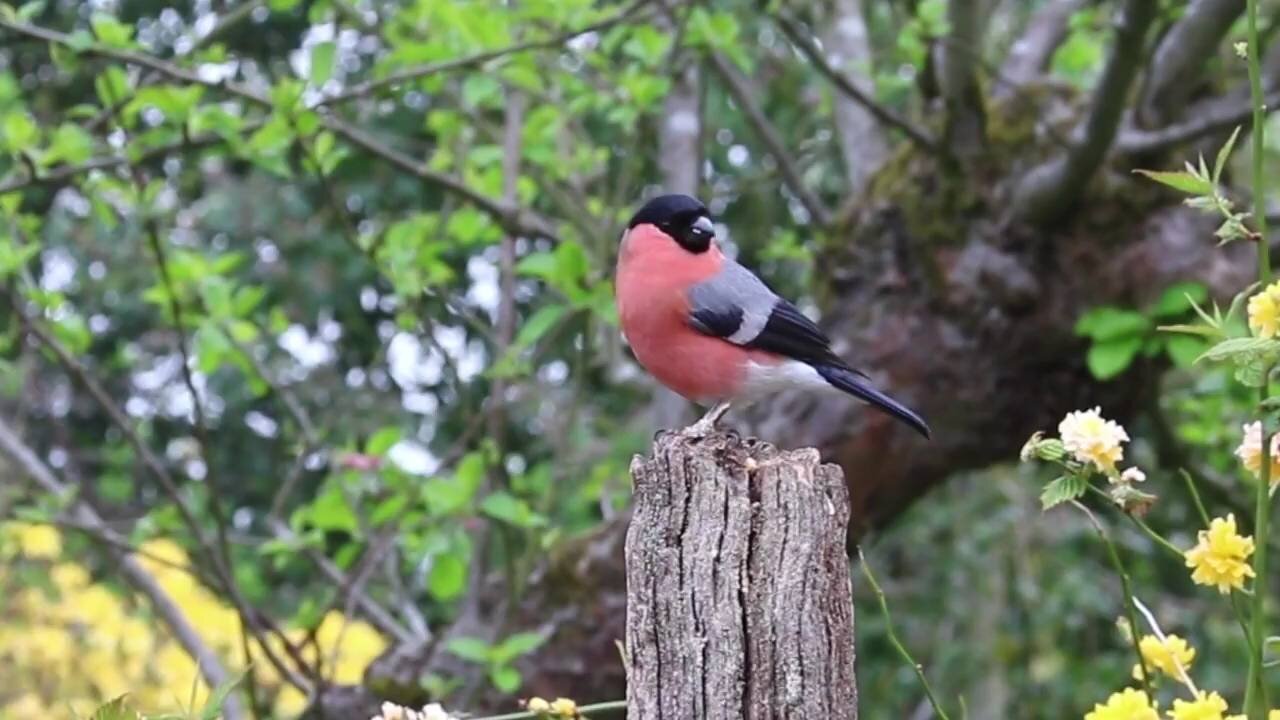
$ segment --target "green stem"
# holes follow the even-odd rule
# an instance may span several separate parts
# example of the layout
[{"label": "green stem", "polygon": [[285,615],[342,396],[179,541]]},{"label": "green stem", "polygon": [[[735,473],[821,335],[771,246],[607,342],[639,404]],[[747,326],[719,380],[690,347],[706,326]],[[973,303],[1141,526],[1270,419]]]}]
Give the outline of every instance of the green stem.
[{"label": "green stem", "polygon": [[[1249,670],[1246,688],[1245,708],[1251,720],[1265,720],[1268,704],[1266,683],[1263,677],[1263,647],[1267,632],[1265,596],[1269,532],[1269,494],[1271,459],[1269,434],[1264,420],[1260,430],[1263,461],[1257,485],[1254,532],[1256,545],[1254,560],[1254,591],[1252,599]],[[1252,193],[1254,201],[1253,219],[1257,228],[1258,258],[1258,280],[1265,287],[1270,281],[1270,261],[1266,227],[1266,201],[1264,163],[1265,135],[1265,108],[1260,75],[1258,17],[1258,0],[1247,0],[1247,62],[1253,109],[1252,128]],[[1264,383],[1259,395],[1262,402],[1267,399],[1268,383]]]},{"label": "green stem", "polygon": [[1195,482],[1191,474],[1186,469],[1180,469],[1180,473],[1183,478],[1187,488],[1204,526],[1207,530],[1211,523],[1211,519],[1195,485]]},{"label": "green stem", "polygon": [[885,619],[887,632],[891,643],[903,660],[910,665],[917,677],[936,716],[941,720],[951,720],[939,704],[920,664],[915,661],[913,657],[897,636],[888,605],[886,596],[874,576],[859,546],[858,552],[861,569],[877,597],[881,611]]},{"label": "green stem", "polygon": [[1127,619],[1130,627],[1130,637],[1144,689],[1149,697],[1154,697],[1154,695],[1140,646],[1140,626],[1137,621],[1137,614],[1130,579],[1117,550],[1102,524],[1088,508],[1077,500],[1071,500],[1072,504],[1084,513],[1107,548],[1110,561],[1120,578]]},{"label": "green stem", "polygon": [[[597,713],[611,714],[611,711],[624,710],[626,706],[626,700],[616,700],[577,707],[579,714],[589,718]],[[553,718],[558,716],[553,714],[524,711],[520,712],[476,718],[473,720],[531,720],[537,718]]]}]

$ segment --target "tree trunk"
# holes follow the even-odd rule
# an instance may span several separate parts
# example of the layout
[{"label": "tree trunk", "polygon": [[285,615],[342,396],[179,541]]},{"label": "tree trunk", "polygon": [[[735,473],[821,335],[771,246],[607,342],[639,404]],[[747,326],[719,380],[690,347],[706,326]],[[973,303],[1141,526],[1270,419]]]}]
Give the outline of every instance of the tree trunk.
[{"label": "tree trunk", "polygon": [[693,442],[673,433],[660,434],[651,458],[632,461],[635,507],[626,540],[628,709],[631,720],[821,718],[857,720],[854,672],[853,608],[845,541],[849,507],[843,473],[835,465],[821,464],[815,449],[781,452],[769,445],[724,434]]}]

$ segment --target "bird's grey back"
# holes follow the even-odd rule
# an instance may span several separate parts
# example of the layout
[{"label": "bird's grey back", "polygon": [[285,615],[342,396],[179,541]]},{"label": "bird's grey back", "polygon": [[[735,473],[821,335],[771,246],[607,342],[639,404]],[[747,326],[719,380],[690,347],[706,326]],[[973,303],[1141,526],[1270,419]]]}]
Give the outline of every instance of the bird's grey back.
[{"label": "bird's grey back", "polygon": [[755,274],[733,260],[726,259],[720,271],[710,278],[692,286],[688,292],[688,298],[692,307],[691,320],[701,331],[722,337],[736,344],[745,344],[756,338],[765,327],[779,298]]}]

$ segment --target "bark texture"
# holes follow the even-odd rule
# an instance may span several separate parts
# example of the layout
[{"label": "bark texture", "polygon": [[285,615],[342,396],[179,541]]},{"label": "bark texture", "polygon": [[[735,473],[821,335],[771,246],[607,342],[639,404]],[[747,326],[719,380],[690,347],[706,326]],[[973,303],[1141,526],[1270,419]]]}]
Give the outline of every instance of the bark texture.
[{"label": "bark texture", "polygon": [[626,540],[628,709],[630,720],[822,718],[857,720],[854,662],[853,607],[845,542],[849,503],[843,475],[838,466],[821,464],[816,449],[781,452],[769,445],[723,433],[695,442],[672,433],[662,433],[650,458],[632,461],[635,507]]}]

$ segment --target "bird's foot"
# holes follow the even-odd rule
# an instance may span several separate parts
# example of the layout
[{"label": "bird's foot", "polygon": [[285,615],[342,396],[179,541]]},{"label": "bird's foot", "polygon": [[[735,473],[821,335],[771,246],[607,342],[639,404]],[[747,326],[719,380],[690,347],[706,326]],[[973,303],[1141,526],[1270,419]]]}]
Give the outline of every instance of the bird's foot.
[{"label": "bird's foot", "polygon": [[679,434],[685,439],[696,440],[704,439],[711,434],[715,432],[717,424],[730,407],[730,403],[722,402],[713,407],[695,423],[681,430]]}]

